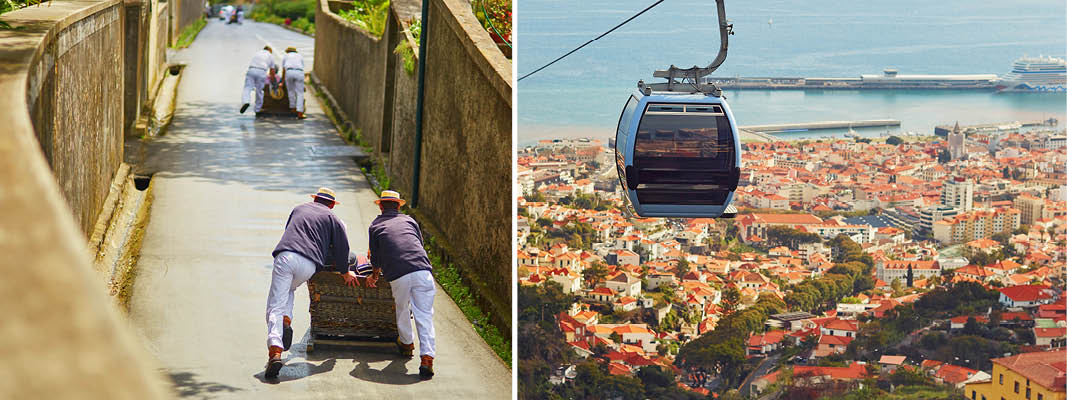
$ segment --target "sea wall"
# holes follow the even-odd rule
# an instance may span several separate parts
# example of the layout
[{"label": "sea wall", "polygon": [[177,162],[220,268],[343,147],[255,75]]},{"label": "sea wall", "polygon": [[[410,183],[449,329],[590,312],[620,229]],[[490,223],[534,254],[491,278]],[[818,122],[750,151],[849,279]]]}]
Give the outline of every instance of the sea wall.
[{"label": "sea wall", "polygon": [[423,23],[427,46],[421,144],[415,138],[415,119],[418,91],[416,74],[404,70],[404,57],[398,54],[397,46],[407,41],[417,57],[418,48],[407,29],[412,19],[421,16],[420,1],[394,1],[383,37],[378,39],[336,15],[339,3],[320,0],[316,18],[315,78],[374,151],[375,160],[386,168],[392,187],[410,199],[414,194],[415,148],[420,145],[417,215],[425,228],[432,232],[474,290],[480,304],[491,314],[495,326],[510,332],[511,276],[511,142],[512,82],[511,64],[475,18],[468,2],[460,0],[430,0],[429,19]]},{"label": "sea wall", "polygon": [[0,19],[15,28],[0,30],[0,142],[0,209],[5,210],[0,222],[0,274],[0,304],[4,304],[4,321],[0,326],[6,349],[0,359],[9,367],[0,381],[0,393],[9,398],[101,398],[124,399],[161,398],[167,395],[157,369],[124,324],[90,264],[85,243],[86,232],[92,227],[122,157],[124,62],[124,3],[118,0],[86,1],[55,0],[44,4],[4,14]]}]

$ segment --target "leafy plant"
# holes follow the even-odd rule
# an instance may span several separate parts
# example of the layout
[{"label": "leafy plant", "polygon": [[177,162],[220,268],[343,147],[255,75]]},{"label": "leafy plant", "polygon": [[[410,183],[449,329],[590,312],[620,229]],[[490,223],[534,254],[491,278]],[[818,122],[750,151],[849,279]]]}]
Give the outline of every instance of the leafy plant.
[{"label": "leafy plant", "polygon": [[420,44],[421,36],[421,20],[413,17],[408,21],[408,30],[411,34],[417,46]]},{"label": "leafy plant", "polygon": [[270,3],[269,11],[273,14],[283,18],[289,18],[294,21],[298,20],[302,18],[314,22],[315,0],[297,0],[295,1],[277,1]]},{"label": "leafy plant", "polygon": [[472,7],[476,16],[482,24],[485,29],[492,35],[494,35],[510,47],[512,28],[512,5],[511,0],[472,0]]},{"label": "leafy plant", "polygon": [[[395,54],[400,55],[403,61],[403,68],[409,75],[414,74],[416,65],[415,48],[406,40],[402,40],[394,50]],[[419,45],[421,37],[421,20],[413,17],[408,22],[408,27],[407,31],[411,34],[415,42],[415,46]]]},{"label": "leafy plant", "polygon": [[409,41],[403,40],[398,44],[394,50],[394,54],[400,55],[403,61],[403,68],[409,75],[415,73],[415,55]]},{"label": "leafy plant", "polygon": [[[38,5],[43,2],[40,0],[35,1],[33,0],[0,0],[0,15],[8,12],[13,11],[32,5]],[[0,21],[0,27],[11,28],[7,23]]]},{"label": "leafy plant", "polygon": [[207,22],[206,18],[200,17],[190,25],[183,30],[179,36],[177,43],[172,47],[180,49],[188,47],[196,37],[202,29],[206,26]]},{"label": "leafy plant", "polygon": [[314,35],[315,31],[315,23],[307,18],[302,17],[291,23],[291,27],[299,30],[309,35]]},{"label": "leafy plant", "polygon": [[510,366],[512,357],[510,335],[504,335],[490,321],[490,316],[478,306],[469,286],[463,280],[456,266],[446,261],[442,255],[437,251],[432,237],[427,236],[426,250],[433,267],[433,274],[437,282],[452,299],[472,323],[475,330],[505,363]]},{"label": "leafy plant", "polygon": [[376,1],[354,1],[352,9],[342,11],[337,15],[353,23],[379,38],[383,35],[387,22],[390,3],[387,1],[380,2]]},{"label": "leafy plant", "polygon": [[249,18],[259,22],[271,23],[278,25],[287,25],[304,33],[313,36],[315,33],[315,4],[314,0],[288,0],[284,1],[276,0],[265,0],[258,3],[257,7],[253,7]]}]

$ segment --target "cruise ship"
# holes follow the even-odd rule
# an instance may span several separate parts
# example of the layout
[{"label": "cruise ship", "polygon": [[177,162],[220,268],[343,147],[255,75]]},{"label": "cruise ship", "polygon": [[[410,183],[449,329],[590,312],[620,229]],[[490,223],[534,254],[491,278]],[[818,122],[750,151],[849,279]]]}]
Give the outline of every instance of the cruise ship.
[{"label": "cruise ship", "polygon": [[1064,59],[1052,57],[1024,57],[1015,61],[1012,71],[1001,78],[996,85],[998,91],[1037,91],[1062,92],[1067,91],[1067,63]]}]

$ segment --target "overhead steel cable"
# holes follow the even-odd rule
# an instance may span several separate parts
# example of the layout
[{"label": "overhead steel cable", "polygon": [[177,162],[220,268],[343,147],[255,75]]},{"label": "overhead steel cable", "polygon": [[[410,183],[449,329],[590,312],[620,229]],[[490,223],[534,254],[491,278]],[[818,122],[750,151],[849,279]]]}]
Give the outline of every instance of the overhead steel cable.
[{"label": "overhead steel cable", "polygon": [[554,60],[535,70],[522,76],[517,80],[519,81],[544,69],[586,46],[587,45],[605,36],[639,16],[656,6],[665,0],[658,0],[656,2],[639,12],[607,31],[572,50]]}]

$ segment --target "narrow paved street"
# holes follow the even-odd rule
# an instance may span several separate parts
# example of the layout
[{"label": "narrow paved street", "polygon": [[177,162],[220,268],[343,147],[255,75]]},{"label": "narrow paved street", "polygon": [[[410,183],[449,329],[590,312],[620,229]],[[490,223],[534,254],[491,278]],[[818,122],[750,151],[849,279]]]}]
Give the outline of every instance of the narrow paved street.
[{"label": "narrow paved street", "polygon": [[[278,56],[286,46],[295,46],[305,57],[310,71],[314,47],[313,39],[276,26],[248,21],[242,25],[227,25],[213,19],[178,60],[186,64],[178,91],[178,106],[167,134],[150,140],[143,150],[145,163],[136,169],[141,173],[153,173],[154,198],[130,305],[133,323],[151,354],[155,355],[184,398],[358,398],[479,399],[510,398],[511,372],[489,349],[449,297],[440,288],[435,301],[437,340],[436,376],[430,381],[418,380],[418,358],[402,359],[392,351],[318,348],[308,357],[302,341],[294,344],[278,383],[262,381],[266,352],[265,302],[271,277],[271,252],[282,232],[289,211],[321,185],[336,189],[341,204],[334,211],[347,223],[352,249],[365,252],[367,226],[378,213],[374,194],[317,101],[308,88],[306,120],[272,117],[256,120],[252,111],[238,114],[245,70],[253,53],[269,42]],[[309,329],[307,289],[298,289],[293,326],[297,342]]]},{"label": "narrow paved street", "polygon": [[781,357],[781,353],[775,353],[764,359],[757,365],[756,369],[752,372],[744,379],[739,387],[739,391],[742,396],[750,396],[751,383],[756,379],[769,373],[771,369],[775,367],[779,358]]}]

